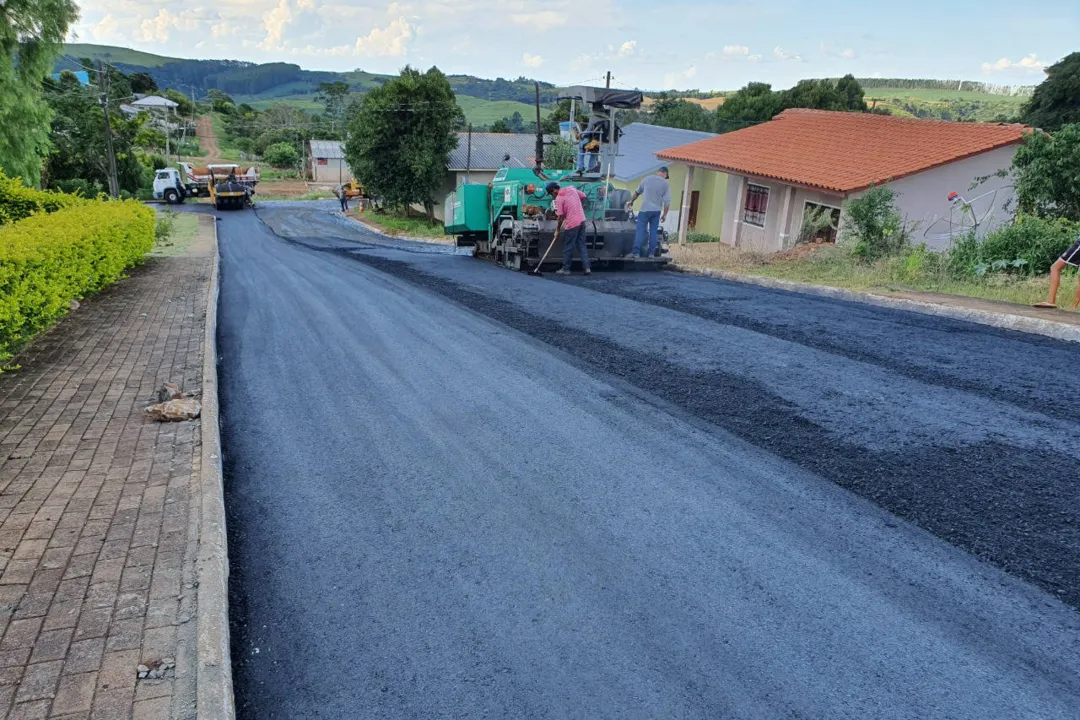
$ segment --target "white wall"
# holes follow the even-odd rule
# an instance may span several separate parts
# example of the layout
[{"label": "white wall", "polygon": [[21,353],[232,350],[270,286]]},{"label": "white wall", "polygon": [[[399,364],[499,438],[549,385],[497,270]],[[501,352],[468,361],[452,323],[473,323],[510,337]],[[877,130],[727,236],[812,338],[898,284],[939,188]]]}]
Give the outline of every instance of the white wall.
[{"label": "white wall", "polygon": [[318,164],[317,159],[312,158],[313,177],[313,181],[323,183],[332,183],[336,184],[349,181],[352,176],[351,170],[343,159],[328,159],[327,164],[323,165]]},{"label": "white wall", "polygon": [[[1011,177],[1001,178],[994,176],[997,171],[1010,169],[1016,146],[1009,146],[916,174],[888,184],[897,194],[897,204],[909,224],[915,224],[911,239],[913,244],[924,244],[935,249],[947,249],[955,236],[968,232],[973,226],[972,215],[979,220],[978,231],[980,235],[992,228],[1008,221],[1013,215],[1015,199]],[[955,191],[971,204],[973,213],[962,213],[959,204],[949,203],[948,194]],[[976,189],[970,189],[975,178],[991,176]]]}]

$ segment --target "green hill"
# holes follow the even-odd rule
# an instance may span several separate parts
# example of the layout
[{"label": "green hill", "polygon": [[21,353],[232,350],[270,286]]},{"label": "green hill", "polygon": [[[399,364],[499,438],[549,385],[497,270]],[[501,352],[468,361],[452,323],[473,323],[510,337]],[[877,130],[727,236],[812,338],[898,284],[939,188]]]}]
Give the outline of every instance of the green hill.
[{"label": "green hill", "polygon": [[136,65],[146,67],[159,67],[170,62],[180,62],[175,58],[165,57],[126,48],[78,43],[67,43],[65,47],[65,53],[74,58],[90,58],[94,60],[100,59],[115,64]]}]

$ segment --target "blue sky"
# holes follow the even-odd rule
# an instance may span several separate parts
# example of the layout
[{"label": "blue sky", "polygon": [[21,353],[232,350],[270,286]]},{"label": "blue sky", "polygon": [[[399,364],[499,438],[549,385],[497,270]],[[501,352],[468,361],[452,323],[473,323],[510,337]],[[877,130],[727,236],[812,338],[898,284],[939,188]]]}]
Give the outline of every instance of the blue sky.
[{"label": "blue sky", "polygon": [[74,33],[80,41],[120,45],[172,56],[294,62],[308,69],[394,71],[406,64],[486,77],[526,75],[562,84],[594,80],[610,69],[619,85],[647,88],[735,89],[755,79],[786,88],[801,78],[842,75],[982,80],[1007,85],[1039,83],[1043,67],[1080,48],[1080,1],[1050,0],[1024,8],[1020,3],[1001,0],[937,2],[914,0],[896,3],[784,0],[713,2],[686,0],[405,0],[390,3],[361,0],[233,0],[179,5],[169,0],[83,0],[81,19]]}]

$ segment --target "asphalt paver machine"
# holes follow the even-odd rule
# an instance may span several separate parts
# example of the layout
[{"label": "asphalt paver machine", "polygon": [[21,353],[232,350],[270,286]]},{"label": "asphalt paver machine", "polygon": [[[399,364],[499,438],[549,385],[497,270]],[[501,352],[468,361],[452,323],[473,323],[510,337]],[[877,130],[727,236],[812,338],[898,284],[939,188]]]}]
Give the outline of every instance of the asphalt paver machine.
[{"label": "asphalt paver machine", "polygon": [[594,267],[615,266],[661,267],[669,261],[665,242],[656,256],[647,258],[628,257],[632,250],[636,231],[636,220],[628,206],[632,194],[627,190],[616,188],[611,184],[622,131],[616,120],[617,110],[639,109],[643,98],[641,92],[584,86],[560,89],[558,99],[573,99],[589,110],[589,121],[576,145],[577,155],[575,168],[566,170],[549,170],[544,168],[544,139],[538,131],[535,168],[502,167],[489,184],[464,183],[446,198],[444,210],[445,232],[455,236],[457,245],[472,247],[475,256],[488,258],[515,270],[537,269],[546,254],[546,264],[561,263],[562,239],[551,248],[557,223],[553,198],[544,187],[551,181],[578,189],[586,195],[583,205],[586,216],[586,245]]}]

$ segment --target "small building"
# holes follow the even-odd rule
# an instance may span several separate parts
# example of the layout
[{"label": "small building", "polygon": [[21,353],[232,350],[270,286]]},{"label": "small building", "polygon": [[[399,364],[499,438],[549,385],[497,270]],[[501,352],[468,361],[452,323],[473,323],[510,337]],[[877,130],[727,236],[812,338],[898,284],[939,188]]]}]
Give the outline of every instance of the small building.
[{"label": "small building", "polygon": [[435,216],[442,221],[443,205],[441,201],[463,183],[488,184],[501,167],[530,168],[535,166],[536,136],[531,134],[483,133],[470,133],[458,133],[458,146],[450,153],[446,178],[436,195]]},{"label": "small building", "polygon": [[340,184],[349,181],[352,177],[352,172],[345,160],[342,144],[338,141],[320,140],[313,140],[309,142],[310,150],[310,173],[312,182]]},{"label": "small building", "polygon": [[884,115],[795,109],[785,111],[769,122],[659,152],[659,159],[687,166],[687,182],[696,183],[698,174],[729,174],[724,202],[727,210],[720,238],[726,244],[768,252],[780,251],[796,244],[808,212],[823,212],[832,221],[819,238],[834,242],[843,229],[843,203],[874,186],[887,185],[897,193],[897,203],[915,242],[945,250],[955,236],[973,229],[982,232],[1009,219],[1013,188],[1008,174],[1016,148],[1028,128],[1017,124],[949,122],[898,118]]},{"label": "small building", "polygon": [[[667,163],[657,157],[657,153],[665,149],[714,137],[716,134],[638,123],[624,126],[624,133],[619,142],[619,152],[615,162],[612,184],[619,188],[634,192],[644,178],[659,171]],[[697,173],[690,187],[686,186],[688,166],[677,164],[669,166],[672,204],[665,227],[671,233],[678,233],[680,213],[685,193],[689,189],[690,195],[687,211],[689,229],[717,236],[721,234],[728,177],[721,173]]]}]

